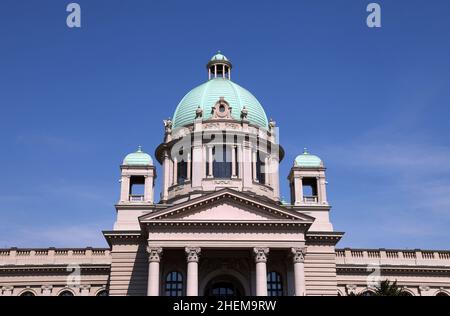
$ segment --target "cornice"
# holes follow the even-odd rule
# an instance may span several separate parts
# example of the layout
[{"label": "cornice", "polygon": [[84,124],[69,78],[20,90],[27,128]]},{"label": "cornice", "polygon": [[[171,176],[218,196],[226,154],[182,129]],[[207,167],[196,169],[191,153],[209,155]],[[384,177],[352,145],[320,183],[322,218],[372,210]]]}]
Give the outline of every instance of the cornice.
[{"label": "cornice", "polygon": [[345,233],[343,232],[317,232],[309,231],[311,232],[307,232],[305,236],[305,240],[310,243],[324,243],[334,245],[338,243]]},{"label": "cornice", "polygon": [[[380,265],[379,267],[381,271],[386,273],[390,272],[400,274],[404,273],[407,274],[415,273],[420,274],[426,274],[439,273],[446,274],[450,275],[450,267],[424,266],[408,266],[404,265],[402,266],[384,265]],[[338,264],[337,263],[336,269],[338,273],[345,274],[369,274],[372,272],[368,270],[367,265]]]},{"label": "cornice", "polygon": [[[0,266],[0,273],[5,272],[11,272],[18,271],[22,272],[27,271],[44,271],[63,272],[68,273],[67,268],[68,265],[60,265],[62,264],[55,265],[51,265],[48,264],[44,265],[10,265]],[[109,272],[111,264],[95,264],[91,265],[87,264],[80,264],[80,269],[86,271],[102,271]]]}]

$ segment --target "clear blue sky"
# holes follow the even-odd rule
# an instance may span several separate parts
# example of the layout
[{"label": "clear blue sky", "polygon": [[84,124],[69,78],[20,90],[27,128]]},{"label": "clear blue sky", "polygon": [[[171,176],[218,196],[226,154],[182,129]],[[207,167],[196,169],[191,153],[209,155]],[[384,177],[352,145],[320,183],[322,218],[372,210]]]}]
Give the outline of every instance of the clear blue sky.
[{"label": "clear blue sky", "polygon": [[370,29],[365,25],[367,1],[354,0],[304,1],[121,1],[79,0],[82,10],[82,29],[66,28],[66,5],[71,1],[53,0],[2,0],[0,6],[0,98],[1,116],[0,247],[44,247],[105,246],[101,230],[111,229],[115,218],[114,204],[119,196],[119,166],[124,156],[141,145],[152,154],[162,139],[163,129],[162,120],[173,115],[176,105],[187,91],[206,80],[205,62],[220,48],[234,63],[234,80],[254,93],[280,128],[281,142],[288,154],[282,164],[281,177],[283,196],[288,199],[287,174],[294,158],[305,146],[324,159],[327,168],[329,201],[333,204],[332,219],[336,230],[347,232],[339,246],[450,249],[450,2],[446,0],[420,1],[415,0],[378,1],[382,7],[382,29]]}]

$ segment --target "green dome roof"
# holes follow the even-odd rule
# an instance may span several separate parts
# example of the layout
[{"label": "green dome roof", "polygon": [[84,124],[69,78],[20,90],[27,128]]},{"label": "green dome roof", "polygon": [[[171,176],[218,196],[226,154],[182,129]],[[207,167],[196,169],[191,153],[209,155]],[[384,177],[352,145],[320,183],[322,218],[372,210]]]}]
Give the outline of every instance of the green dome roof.
[{"label": "green dome roof", "polygon": [[133,153],[128,154],[123,161],[123,165],[136,166],[151,166],[153,165],[153,161],[150,155],[142,151],[142,150],[141,146],[139,146],[137,151]]},{"label": "green dome roof", "polygon": [[311,154],[309,154],[305,147],[303,154],[299,155],[295,158],[294,165],[300,167],[323,167],[323,163],[321,159],[317,156]]},{"label": "green dome roof", "polygon": [[218,53],[212,57],[210,61],[229,61],[226,56],[224,56],[219,50]]},{"label": "green dome roof", "polygon": [[232,107],[232,117],[237,120],[240,120],[241,111],[245,106],[248,111],[247,119],[253,124],[263,128],[267,129],[268,125],[267,117],[263,108],[259,101],[247,90],[237,84],[226,78],[214,78],[193,89],[185,95],[176,108],[173,120],[173,127],[175,128],[187,125],[193,123],[196,115],[196,111],[199,106],[203,109],[203,120],[211,118],[211,109],[222,96]]}]

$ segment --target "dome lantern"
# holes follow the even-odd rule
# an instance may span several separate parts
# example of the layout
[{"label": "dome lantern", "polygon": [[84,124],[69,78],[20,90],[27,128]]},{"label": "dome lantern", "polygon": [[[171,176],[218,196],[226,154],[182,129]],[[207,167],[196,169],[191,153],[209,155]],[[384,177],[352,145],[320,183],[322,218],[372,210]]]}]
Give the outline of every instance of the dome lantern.
[{"label": "dome lantern", "polygon": [[220,78],[231,79],[231,73],[232,65],[231,63],[226,56],[224,56],[219,50],[210,60],[207,65],[208,73],[208,79],[210,80],[214,78]]}]

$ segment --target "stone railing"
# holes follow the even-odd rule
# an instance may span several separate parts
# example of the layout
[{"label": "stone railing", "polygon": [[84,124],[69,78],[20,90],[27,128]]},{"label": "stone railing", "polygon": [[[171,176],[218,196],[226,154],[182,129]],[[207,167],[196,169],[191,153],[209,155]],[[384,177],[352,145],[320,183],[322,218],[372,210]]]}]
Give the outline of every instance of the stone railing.
[{"label": "stone railing", "polygon": [[23,249],[12,248],[8,249],[0,249],[0,267],[13,265],[17,266],[24,265],[53,265],[76,264],[111,264],[111,255],[109,249],[88,248],[80,249],[58,249],[54,248],[42,249]]},{"label": "stone railing", "polygon": [[353,249],[348,248],[344,249],[336,249],[336,261],[337,265],[362,265],[366,264],[389,265],[428,266],[446,266],[450,267],[450,251],[418,250],[400,250],[378,249]]}]

